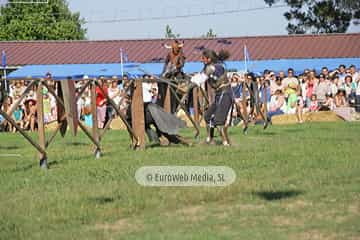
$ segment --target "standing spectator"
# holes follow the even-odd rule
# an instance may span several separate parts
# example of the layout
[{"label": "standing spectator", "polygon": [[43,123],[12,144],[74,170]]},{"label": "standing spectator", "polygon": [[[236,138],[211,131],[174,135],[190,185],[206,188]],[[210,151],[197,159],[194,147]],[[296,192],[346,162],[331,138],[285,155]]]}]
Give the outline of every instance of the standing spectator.
[{"label": "standing spectator", "polygon": [[283,71],[279,71],[279,75],[278,76],[280,77],[281,81],[285,78],[285,72]]},{"label": "standing spectator", "polygon": [[288,114],[295,114],[297,109],[297,98],[298,100],[297,91],[298,85],[295,83],[290,83],[288,89],[287,94],[288,94],[286,110],[287,115]]},{"label": "standing spectator", "polygon": [[337,84],[339,80],[338,77],[331,77],[330,80],[330,91],[332,96],[335,96],[336,95],[338,91],[338,87]]},{"label": "standing spectator", "polygon": [[360,80],[358,83],[357,81],[357,86],[355,94],[356,94],[355,105],[356,112],[360,112]]},{"label": "standing spectator", "polygon": [[[108,90],[105,83],[103,79],[100,79],[99,82],[100,84],[100,88],[98,85],[96,88],[96,98],[97,114],[98,128],[102,129],[104,127],[106,115],[107,104],[107,100],[105,95],[103,94],[108,94]],[[103,91],[100,90],[102,89]]]},{"label": "standing spectator", "polygon": [[297,110],[296,108],[297,119],[298,123],[302,123],[304,122],[303,117],[304,101],[302,94],[302,90],[298,88],[297,91]]},{"label": "standing spectator", "polygon": [[275,77],[275,81],[273,83],[272,81],[270,86],[271,90],[271,95],[274,95],[277,90],[279,90],[283,91],[283,87],[282,82],[280,77]]},{"label": "standing spectator", "polygon": [[337,71],[337,73],[341,82],[344,83],[344,82],[346,75],[346,66],[342,64],[340,65],[339,66],[339,67]]},{"label": "standing spectator", "polygon": [[321,71],[322,74],[324,75],[325,79],[329,79],[329,71],[327,67],[323,67]]},{"label": "standing spectator", "polygon": [[306,107],[309,107],[310,105],[311,100],[311,96],[315,93],[316,85],[316,81],[313,77],[309,77],[307,80],[306,84],[305,82],[306,96]]},{"label": "standing spectator", "polygon": [[46,88],[44,88],[43,96],[44,94],[43,105],[44,121],[45,124],[49,123],[51,120],[51,103],[49,95]]},{"label": "standing spectator", "polygon": [[329,92],[330,92],[330,88],[328,83],[325,80],[325,76],[322,74],[320,74],[319,79],[319,83],[316,88],[315,94],[316,94],[319,105],[320,104],[324,103],[326,99],[325,94]]},{"label": "standing spectator", "polygon": [[113,79],[111,83],[111,85],[109,89],[108,90],[109,97],[113,100],[116,105],[118,105],[120,103],[121,97],[120,95],[121,93],[120,89],[118,87],[117,83],[118,83],[117,79]]},{"label": "standing spectator", "polygon": [[358,72],[357,71],[355,65],[351,65],[350,68],[350,73],[352,77],[352,79],[355,83],[359,84],[360,78],[360,73]]},{"label": "standing spectator", "polygon": [[356,83],[352,81],[352,79],[351,75],[347,75],[345,78],[345,82],[344,87],[346,94],[346,98],[350,104],[351,103],[354,104],[355,102],[355,97],[356,87],[357,89]]},{"label": "standing spectator", "polygon": [[294,70],[291,68],[289,68],[288,71],[288,76],[282,80],[283,87],[285,90],[290,86],[288,85],[293,84],[293,87],[295,83],[296,84],[296,88],[297,87],[299,83],[297,78],[294,75]]}]

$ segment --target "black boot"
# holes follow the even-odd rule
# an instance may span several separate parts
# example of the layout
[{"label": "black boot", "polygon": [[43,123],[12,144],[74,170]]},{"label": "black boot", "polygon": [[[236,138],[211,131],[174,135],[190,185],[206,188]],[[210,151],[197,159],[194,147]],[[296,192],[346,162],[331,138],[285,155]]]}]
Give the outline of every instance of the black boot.
[{"label": "black boot", "polygon": [[156,144],[160,144],[160,140],[157,133],[152,129],[150,128],[148,129],[146,129],[146,133],[148,137],[150,142]]}]

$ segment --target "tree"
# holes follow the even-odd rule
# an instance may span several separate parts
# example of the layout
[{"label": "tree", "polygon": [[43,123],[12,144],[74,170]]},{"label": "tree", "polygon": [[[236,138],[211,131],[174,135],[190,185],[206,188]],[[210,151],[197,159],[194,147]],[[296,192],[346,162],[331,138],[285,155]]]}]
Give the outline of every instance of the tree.
[{"label": "tree", "polygon": [[173,33],[173,32],[170,26],[168,25],[166,25],[165,34],[165,38],[169,39],[174,38],[179,38],[180,36],[180,34],[177,34]]},{"label": "tree", "polygon": [[202,35],[202,37],[209,38],[216,38],[217,36],[215,32],[214,33],[213,29],[210,28],[206,34],[204,35]]},{"label": "tree", "polygon": [[85,39],[86,29],[82,27],[85,22],[84,19],[80,19],[80,13],[71,13],[66,0],[49,0],[47,4],[21,4],[10,1],[5,5],[0,7],[0,40],[80,40]]},{"label": "tree", "polygon": [[286,3],[290,7],[289,11],[284,13],[285,18],[288,20],[287,30],[289,34],[298,34],[311,33],[315,34],[320,33],[343,33],[347,31],[352,21],[356,24],[359,24],[360,14],[360,0],[264,0],[267,4],[271,6],[275,3],[281,1]]}]

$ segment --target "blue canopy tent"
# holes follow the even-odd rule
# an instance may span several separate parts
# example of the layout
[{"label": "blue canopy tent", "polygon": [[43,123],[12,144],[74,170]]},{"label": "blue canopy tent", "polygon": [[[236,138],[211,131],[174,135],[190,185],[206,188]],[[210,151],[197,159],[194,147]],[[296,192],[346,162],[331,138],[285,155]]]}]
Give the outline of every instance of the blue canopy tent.
[{"label": "blue canopy tent", "polygon": [[[114,76],[121,77],[121,65],[118,63],[113,63],[109,64],[73,64],[51,65],[31,65],[25,66],[9,74],[8,79],[44,78],[47,73],[51,73],[53,79],[62,80],[69,78],[76,79],[81,79],[86,75],[91,78],[96,78],[102,76],[110,78]],[[306,69],[315,69],[318,73],[324,65],[330,69],[330,70],[335,69],[341,64],[348,66],[352,64],[356,66],[360,67],[360,58],[328,58],[324,59],[290,59],[268,60],[254,60],[247,63],[249,71],[261,74],[266,68],[275,72],[284,71],[292,67],[297,75],[302,73]],[[163,63],[125,63],[123,67],[124,74],[128,75],[131,78],[137,78],[142,76],[145,72],[151,74],[159,76],[163,69]],[[189,74],[191,73],[200,72],[203,68],[203,63],[199,62],[187,62],[184,67],[184,71]],[[227,69],[239,71],[244,71],[244,61],[227,61],[225,62]]]},{"label": "blue canopy tent", "polygon": [[[53,79],[58,80],[64,80],[68,78],[77,79],[82,79],[85,75],[91,78],[95,78],[103,76],[110,78],[114,76],[121,77],[121,69],[120,64],[117,63],[113,64],[73,64],[51,65],[28,65],[21,68],[9,74],[8,79],[19,79],[32,78],[36,79],[45,77],[47,73],[50,73]],[[131,77],[138,77],[144,74],[138,70],[140,64],[136,63],[128,63],[123,65],[123,72]]]}]

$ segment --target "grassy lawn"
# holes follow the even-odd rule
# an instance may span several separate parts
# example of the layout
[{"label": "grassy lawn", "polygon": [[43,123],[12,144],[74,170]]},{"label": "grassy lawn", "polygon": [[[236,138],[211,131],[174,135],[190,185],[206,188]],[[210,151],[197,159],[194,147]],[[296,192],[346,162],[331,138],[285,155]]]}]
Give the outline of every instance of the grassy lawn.
[{"label": "grassy lawn", "polygon": [[[49,150],[50,171],[43,171],[38,168],[36,151],[17,134],[0,134],[0,173],[0,239],[181,239],[360,239],[360,123],[320,123],[285,126],[272,126],[265,131],[258,127],[252,127],[248,135],[243,137],[240,129],[232,127],[230,134],[235,146],[231,148],[196,145],[192,147],[176,146],[152,148],[142,151],[130,151],[127,132],[112,131],[103,139],[104,155],[99,161],[94,159],[90,142],[81,134],[77,137],[58,138]],[[237,175],[235,183],[228,187],[166,187],[160,188],[142,187],[135,182],[134,174],[138,168],[149,165],[224,165],[233,168]],[[21,157],[4,155],[20,153]],[[188,129],[184,134],[191,136],[192,132]]]}]

